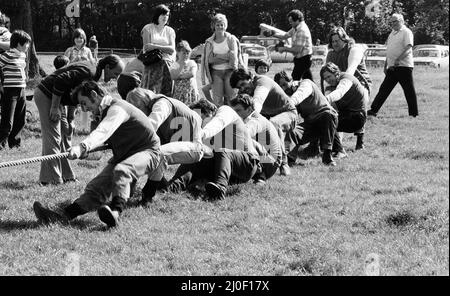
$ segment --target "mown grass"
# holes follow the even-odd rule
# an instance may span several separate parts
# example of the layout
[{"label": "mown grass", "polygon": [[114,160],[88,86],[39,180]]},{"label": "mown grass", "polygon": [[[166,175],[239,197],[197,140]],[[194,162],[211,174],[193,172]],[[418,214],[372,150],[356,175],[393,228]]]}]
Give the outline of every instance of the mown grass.
[{"label": "mown grass", "polygon": [[[132,198],[121,219],[120,227],[109,230],[104,228],[95,213],[86,214],[67,226],[62,225],[42,226],[37,224],[32,209],[35,200],[52,205],[57,205],[76,198],[83,190],[85,184],[101,170],[108,158],[108,152],[100,161],[78,160],[72,163],[80,182],[58,186],[42,187],[38,186],[39,163],[0,170],[0,275],[62,275],[67,265],[67,252],[76,252],[81,256],[80,275],[363,275],[366,255],[373,253],[380,255],[380,275],[449,275],[449,213],[448,209],[449,169],[449,117],[448,72],[418,67],[414,72],[419,101],[420,116],[414,119],[407,116],[406,103],[400,87],[396,88],[377,117],[369,120],[366,126],[366,150],[353,152],[355,137],[345,133],[344,142],[350,157],[339,161],[337,167],[330,168],[322,166],[319,158],[305,161],[294,167],[290,177],[274,176],[264,188],[248,184],[234,186],[225,200],[211,204],[189,194],[158,194],[150,208],[137,207],[138,195]],[[25,135],[26,139],[22,148],[0,152],[1,162],[40,155],[39,125],[34,102],[28,102],[32,114]],[[375,82],[373,98],[383,77],[381,69],[370,69]],[[270,74],[274,73],[290,64],[273,64]],[[314,76],[317,82],[318,69],[314,69]],[[170,168],[169,177],[176,168]],[[76,135],[75,143],[82,138]]]}]

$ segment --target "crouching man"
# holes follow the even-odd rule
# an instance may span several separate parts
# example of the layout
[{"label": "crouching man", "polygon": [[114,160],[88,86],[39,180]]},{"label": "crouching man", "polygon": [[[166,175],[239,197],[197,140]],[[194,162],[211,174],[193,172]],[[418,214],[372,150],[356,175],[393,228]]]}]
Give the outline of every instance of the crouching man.
[{"label": "crouching man", "polygon": [[296,106],[298,112],[304,120],[303,122],[298,122],[293,130],[289,134],[292,142],[297,146],[289,153],[288,157],[290,163],[295,163],[298,155],[297,151],[301,145],[314,141],[318,138],[323,152],[322,161],[325,165],[335,166],[336,164],[332,157],[332,148],[338,122],[338,115],[336,111],[331,105],[315,83],[308,79],[302,79],[295,93],[291,96],[292,104]]},{"label": "crouching man", "polygon": [[194,110],[198,110],[201,114],[203,129],[203,143],[209,146],[213,151],[213,158],[203,158],[199,163],[181,165],[173,177],[169,182],[169,190],[175,192],[188,189],[190,185],[202,180],[206,181],[205,187],[207,200],[224,199],[228,184],[234,184],[245,183],[252,179],[258,168],[259,164],[259,158],[248,130],[240,117],[231,107],[224,105],[217,109],[215,105],[205,100],[201,100],[190,106]]},{"label": "crouching man", "polygon": [[255,145],[260,157],[261,170],[258,170],[253,178],[256,184],[265,184],[266,180],[273,176],[281,165],[283,155],[282,150],[282,144],[277,131],[273,124],[263,116],[255,111],[253,98],[247,94],[240,94],[230,101],[230,105],[243,120],[249,131],[251,138],[256,141]]},{"label": "crouching man", "polygon": [[110,227],[118,226],[119,217],[130,195],[130,184],[138,180],[141,176],[148,175],[151,180],[159,181],[162,177],[162,155],[160,151],[160,140],[144,113],[126,101],[113,98],[109,95],[94,81],[85,81],[79,87],[75,89],[73,98],[81,107],[83,111],[90,111],[95,115],[100,117],[101,121],[94,131],[78,145],[73,147],[69,152],[69,159],[85,158],[90,151],[106,142],[112,149],[113,155],[106,167],[93,179],[87,185],[83,194],[67,207],[53,211],[43,206],[39,202],[35,202],[33,206],[35,214],[39,221],[43,223],[66,222],[91,211],[97,210],[100,220]]}]

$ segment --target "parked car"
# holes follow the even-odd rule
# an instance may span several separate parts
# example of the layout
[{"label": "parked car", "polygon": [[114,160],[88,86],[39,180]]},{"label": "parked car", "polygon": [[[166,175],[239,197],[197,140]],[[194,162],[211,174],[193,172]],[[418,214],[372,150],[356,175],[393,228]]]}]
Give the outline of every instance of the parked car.
[{"label": "parked car", "polygon": [[283,63],[292,62],[294,57],[293,58],[293,54],[288,52],[280,53],[275,49],[275,46],[269,46],[268,49],[271,59],[273,63]]},{"label": "parked car", "polygon": [[246,53],[248,56],[248,66],[254,65],[257,60],[262,59],[266,61],[269,65],[269,67],[272,63],[272,59],[267,48],[258,44],[245,43],[241,43],[241,47],[242,53],[245,57]]},{"label": "parked car", "polygon": [[449,50],[442,47],[426,48],[428,47],[420,47],[413,50],[413,58],[415,66],[430,66],[435,68],[448,67],[449,65]]},{"label": "parked car", "polygon": [[320,45],[316,46],[313,46],[313,53],[311,58],[312,60],[312,64],[314,65],[321,66],[325,64],[326,59],[328,52],[328,45]]},{"label": "parked car", "polygon": [[449,46],[436,44],[419,44],[421,45],[417,45],[413,46],[413,51],[416,50],[424,48],[440,48],[444,49],[449,50]]},{"label": "parked car", "polygon": [[377,67],[384,67],[385,62],[386,58],[386,47],[373,47],[375,48],[370,48],[366,49],[364,56],[365,58],[365,62],[366,66]]}]

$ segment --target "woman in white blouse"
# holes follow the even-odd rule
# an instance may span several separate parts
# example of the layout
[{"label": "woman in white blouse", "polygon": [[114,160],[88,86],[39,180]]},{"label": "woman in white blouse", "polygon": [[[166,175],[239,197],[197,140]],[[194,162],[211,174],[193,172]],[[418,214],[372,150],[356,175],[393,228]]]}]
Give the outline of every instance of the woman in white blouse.
[{"label": "woman in white blouse", "polygon": [[144,52],[156,49],[162,50],[163,56],[162,60],[160,61],[145,67],[141,84],[141,87],[151,90],[156,93],[163,94],[170,97],[172,96],[172,81],[169,70],[171,65],[175,60],[175,32],[171,27],[167,25],[169,19],[170,11],[166,5],[161,4],[156,7],[151,23],[148,24],[142,29],[141,34],[143,41],[143,50]]}]

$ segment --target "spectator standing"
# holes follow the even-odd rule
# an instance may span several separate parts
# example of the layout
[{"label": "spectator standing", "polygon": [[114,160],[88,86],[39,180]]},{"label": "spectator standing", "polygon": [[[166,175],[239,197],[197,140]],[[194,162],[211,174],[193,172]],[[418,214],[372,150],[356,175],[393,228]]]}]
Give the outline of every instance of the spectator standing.
[{"label": "spectator standing", "polygon": [[414,44],[413,35],[410,29],[405,26],[403,15],[396,13],[391,16],[389,23],[392,29],[392,31],[388,37],[387,42],[387,48],[385,66],[385,77],[374,100],[371,105],[371,109],[368,111],[368,115],[376,117],[378,112],[397,83],[400,83],[405,95],[408,106],[408,111],[410,116],[414,117],[418,116],[418,111],[417,98],[413,80],[413,68],[414,66],[412,48]]},{"label": "spectator standing", "polygon": [[190,59],[190,54],[192,50],[187,41],[182,40],[182,41],[178,43],[176,48],[177,60],[171,69],[171,76],[174,81],[173,98],[178,100],[188,105],[198,100],[199,96],[196,79],[196,75],[198,67],[195,61]]},{"label": "spectator standing", "polygon": [[297,81],[303,79],[308,79],[312,80],[312,74],[310,68],[312,63],[311,58],[313,52],[312,49],[312,39],[310,31],[306,23],[305,24],[303,13],[298,10],[293,10],[288,13],[287,17],[292,29],[283,35],[277,34],[275,32],[265,33],[265,35],[272,35],[280,39],[285,40],[292,37],[292,47],[281,46],[276,49],[281,53],[286,52],[291,52],[294,56],[294,67],[292,73],[293,80]]},{"label": "spectator standing", "polygon": [[[74,45],[70,47],[65,51],[64,55],[69,58],[70,63],[73,63],[81,61],[87,61],[95,66],[97,62],[94,58],[91,51],[87,45],[87,37],[85,31],[80,28],[76,28],[73,33],[73,39]],[[80,130],[89,130],[90,126],[90,113],[82,111],[80,113]],[[63,140],[66,144],[67,148],[70,148],[71,144],[71,140],[73,133],[73,125],[69,124],[63,129],[67,132],[63,134]],[[65,112],[63,112],[63,117],[66,116],[67,118],[67,122],[71,123],[75,116],[75,106],[67,106]]]},{"label": "spectator standing", "polygon": [[148,89],[158,94],[163,94],[172,98],[172,90],[173,82],[170,73],[170,67],[175,60],[175,32],[171,27],[167,25],[170,14],[169,8],[165,5],[161,4],[161,5],[156,6],[151,23],[144,26],[141,32],[143,43],[143,51],[146,52],[151,50],[158,49],[162,51],[162,60],[146,67],[145,68],[141,84],[141,87]]},{"label": "spectator standing", "polygon": [[222,14],[216,14],[212,20],[211,26],[214,32],[212,36],[205,41],[204,51],[202,55],[201,66],[202,84],[206,85],[206,77],[212,86],[212,91],[213,103],[217,106],[221,106],[228,103],[228,101],[234,96],[234,91],[230,84],[230,77],[233,71],[243,64],[240,52],[240,46],[239,41],[234,35],[227,32],[228,22],[226,16]]},{"label": "spectator standing", "polygon": [[3,73],[2,82],[0,85],[0,91],[3,89],[1,104],[0,137],[0,150],[4,149],[7,143],[10,148],[19,147],[22,140],[18,136],[25,125],[26,109],[25,93],[26,81],[26,76],[25,72],[26,64],[26,55],[31,42],[31,37],[25,32],[21,30],[17,30],[12,33],[10,41],[10,49],[0,55],[0,68]]}]

